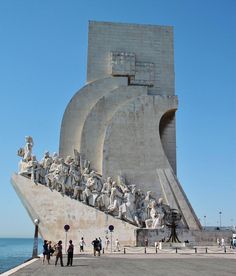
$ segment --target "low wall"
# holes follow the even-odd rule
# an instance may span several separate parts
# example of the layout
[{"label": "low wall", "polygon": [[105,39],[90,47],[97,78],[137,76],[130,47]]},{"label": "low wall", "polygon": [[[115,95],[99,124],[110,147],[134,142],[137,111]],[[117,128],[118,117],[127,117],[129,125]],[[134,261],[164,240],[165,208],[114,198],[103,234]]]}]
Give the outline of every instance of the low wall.
[{"label": "low wall", "polygon": [[[190,245],[216,245],[217,238],[222,239],[220,238],[224,238],[226,246],[230,244],[230,240],[232,236],[233,231],[229,230],[195,230],[181,229],[177,229],[177,233],[178,239],[182,242],[188,241]],[[149,247],[150,246],[154,246],[154,243],[159,241],[163,239],[167,240],[170,236],[170,229],[166,228],[162,229],[137,229],[135,230],[136,234],[136,245],[139,246],[145,246],[145,241],[147,238],[148,242]]]}]

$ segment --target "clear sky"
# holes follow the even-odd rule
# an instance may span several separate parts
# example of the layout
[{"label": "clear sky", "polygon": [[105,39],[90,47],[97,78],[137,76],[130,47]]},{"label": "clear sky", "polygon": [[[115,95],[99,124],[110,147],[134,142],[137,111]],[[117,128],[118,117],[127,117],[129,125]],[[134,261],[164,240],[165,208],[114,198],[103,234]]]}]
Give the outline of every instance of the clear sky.
[{"label": "clear sky", "polygon": [[83,1],[75,0],[0,0],[0,125],[1,129],[0,142],[1,151],[0,170],[0,236],[11,237],[33,236],[33,225],[10,183],[11,174],[17,170],[19,159],[16,155],[18,148],[24,145],[24,135],[32,135],[35,143],[34,152],[40,161],[45,150],[52,152],[58,151],[61,119],[67,104],[76,91],[85,84],[86,72],[88,20],[146,24],[169,25],[174,26],[175,71],[176,75],[176,94],[179,98],[179,108],[177,112],[177,159],[178,177],[197,215],[203,224],[205,215],[207,225],[219,225],[219,211],[222,211],[222,225],[236,224],[235,208],[236,204],[236,94],[236,0],[230,0],[90,0]]}]

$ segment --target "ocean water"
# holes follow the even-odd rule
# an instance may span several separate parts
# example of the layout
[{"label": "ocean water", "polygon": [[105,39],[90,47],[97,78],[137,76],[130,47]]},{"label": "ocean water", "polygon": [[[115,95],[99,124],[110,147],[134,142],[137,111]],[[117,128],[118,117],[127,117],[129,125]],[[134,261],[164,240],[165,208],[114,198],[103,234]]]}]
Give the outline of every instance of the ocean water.
[{"label": "ocean water", "polygon": [[[33,249],[33,239],[31,238],[0,238],[0,273],[2,273],[23,263],[27,260],[31,258]],[[38,254],[42,253],[42,248],[43,244],[41,239],[39,239]]]}]

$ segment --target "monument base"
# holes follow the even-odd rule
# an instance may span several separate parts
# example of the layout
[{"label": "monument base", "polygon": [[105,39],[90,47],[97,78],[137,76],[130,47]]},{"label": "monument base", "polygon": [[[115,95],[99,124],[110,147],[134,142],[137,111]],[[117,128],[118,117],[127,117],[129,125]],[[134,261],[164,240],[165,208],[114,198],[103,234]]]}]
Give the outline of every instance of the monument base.
[{"label": "monument base", "polygon": [[[200,246],[202,245],[207,246],[217,245],[217,239],[222,240],[220,239],[224,238],[226,246],[230,244],[230,239],[232,238],[233,230],[199,230],[179,229],[177,227],[177,235],[182,244],[185,241],[186,245],[195,246]],[[145,240],[148,240],[148,246],[154,246],[156,241],[157,242],[164,240],[167,241],[171,233],[169,228],[165,228],[161,229],[135,229],[136,235],[135,233],[136,239],[136,246],[145,246]],[[171,244],[173,243],[168,243]]]}]

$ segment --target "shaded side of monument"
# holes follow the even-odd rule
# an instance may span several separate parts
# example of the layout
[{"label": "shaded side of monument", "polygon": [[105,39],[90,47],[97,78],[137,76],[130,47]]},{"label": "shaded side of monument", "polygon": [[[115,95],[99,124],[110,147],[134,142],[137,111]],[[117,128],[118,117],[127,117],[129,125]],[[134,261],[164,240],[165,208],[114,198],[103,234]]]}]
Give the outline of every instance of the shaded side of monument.
[{"label": "shaded side of monument", "polygon": [[104,177],[111,176],[115,179],[117,175],[123,175],[129,184],[134,184],[139,188],[145,191],[153,191],[156,197],[162,197],[166,204],[181,211],[183,227],[192,230],[201,230],[201,225],[176,176],[176,135],[175,112],[178,106],[178,100],[175,94],[174,73],[173,34],[173,28],[168,26],[160,26],[98,22],[90,21],[89,28],[87,74],[87,84],[75,94],[66,108],[62,122],[60,140],[60,155],[64,157],[73,154],[73,150],[77,149],[84,158],[91,161],[91,167]]}]

